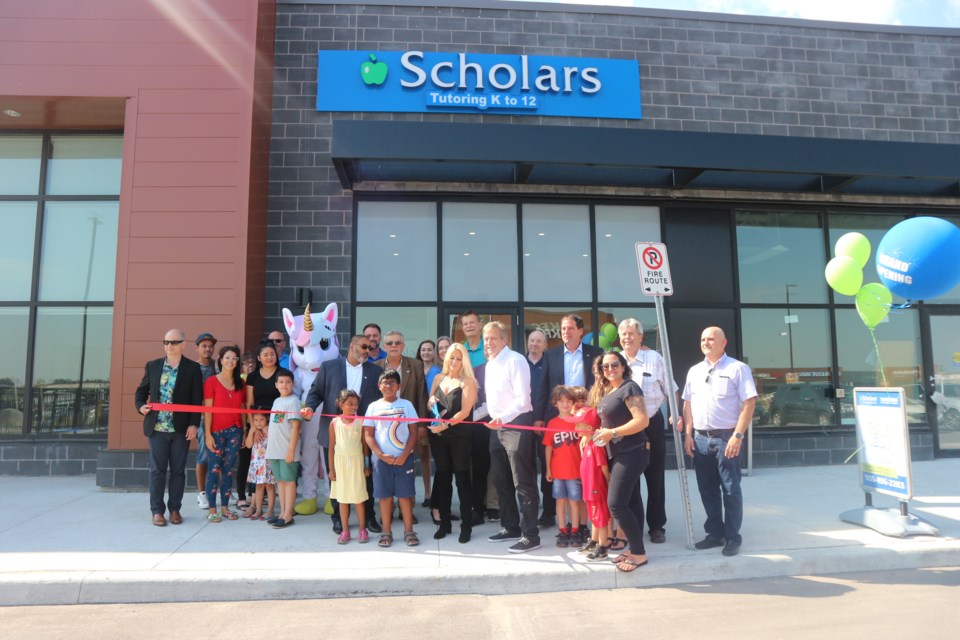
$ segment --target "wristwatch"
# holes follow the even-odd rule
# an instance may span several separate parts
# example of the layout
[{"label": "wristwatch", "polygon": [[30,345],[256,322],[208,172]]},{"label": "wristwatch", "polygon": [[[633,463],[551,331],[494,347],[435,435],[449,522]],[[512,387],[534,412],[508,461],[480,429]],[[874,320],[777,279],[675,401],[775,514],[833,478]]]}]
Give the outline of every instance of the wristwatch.
[{"label": "wristwatch", "polygon": [[736,432],[733,434],[736,439],[741,440],[745,437],[744,436],[742,433]]}]

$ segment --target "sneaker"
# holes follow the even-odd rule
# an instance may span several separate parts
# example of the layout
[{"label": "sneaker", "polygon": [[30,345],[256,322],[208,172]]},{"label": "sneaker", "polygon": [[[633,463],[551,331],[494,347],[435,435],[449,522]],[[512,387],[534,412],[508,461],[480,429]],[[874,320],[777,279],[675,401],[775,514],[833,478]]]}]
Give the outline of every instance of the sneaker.
[{"label": "sneaker", "polygon": [[501,529],[498,533],[488,537],[488,542],[502,542],[509,541],[518,540],[522,539],[520,533],[509,532],[505,529]]},{"label": "sneaker", "polygon": [[358,535],[358,542],[362,544],[369,542],[369,535],[367,529],[361,528]]},{"label": "sneaker", "polygon": [[700,550],[704,550],[713,548],[722,547],[725,545],[725,541],[721,539],[712,538],[708,536],[702,540],[695,543],[694,545],[695,549]]},{"label": "sneaker", "polygon": [[349,530],[345,529],[340,533],[337,539],[337,544],[343,545],[347,544],[350,540],[350,535]]},{"label": "sneaker", "polygon": [[591,534],[589,527],[581,526],[579,533],[579,537],[580,545],[583,546],[587,544],[592,541]]},{"label": "sneaker", "polygon": [[207,510],[209,509],[209,503],[205,491],[200,491],[197,495],[197,500],[199,508]]},{"label": "sneaker", "polygon": [[557,539],[556,546],[559,548],[566,548],[570,547],[571,535],[564,531],[562,531],[556,535]]},{"label": "sneaker", "polygon": [[541,548],[540,540],[534,541],[525,537],[521,537],[517,543],[509,547],[508,550],[511,553],[523,553]]},{"label": "sneaker", "polygon": [[598,546],[597,542],[591,539],[586,545],[579,549],[579,553],[585,555],[589,554],[595,550]]},{"label": "sneaker", "polygon": [[607,548],[603,546],[598,546],[586,556],[589,561],[598,561],[606,559],[608,555]]}]

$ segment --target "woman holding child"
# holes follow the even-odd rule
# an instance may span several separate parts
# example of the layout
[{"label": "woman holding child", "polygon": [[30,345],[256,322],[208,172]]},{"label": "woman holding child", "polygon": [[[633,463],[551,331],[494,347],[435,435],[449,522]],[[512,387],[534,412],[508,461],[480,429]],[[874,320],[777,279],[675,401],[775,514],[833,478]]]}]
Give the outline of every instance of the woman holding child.
[{"label": "woman holding child", "polygon": [[473,425],[459,423],[472,421],[472,414],[477,395],[478,387],[470,362],[469,355],[462,344],[457,343],[450,345],[446,353],[441,371],[435,378],[430,392],[429,407],[436,410],[440,418],[450,421],[434,423],[429,430],[430,446],[436,466],[432,504],[439,512],[439,527],[433,538],[441,539],[451,532],[452,483],[455,476],[460,507],[461,526],[458,542],[463,543],[469,542],[472,532],[472,485],[470,469]]},{"label": "woman holding child", "polygon": [[644,512],[639,480],[650,461],[650,444],[645,430],[649,423],[639,385],[631,379],[631,370],[621,353],[611,351],[599,356],[594,362],[595,383],[590,393],[589,401],[596,409],[601,421],[601,427],[593,437],[597,443],[607,445],[609,462],[609,479],[608,502],[610,510],[619,523],[628,540],[629,548],[612,560],[620,571],[630,572],[647,563],[643,540]]}]

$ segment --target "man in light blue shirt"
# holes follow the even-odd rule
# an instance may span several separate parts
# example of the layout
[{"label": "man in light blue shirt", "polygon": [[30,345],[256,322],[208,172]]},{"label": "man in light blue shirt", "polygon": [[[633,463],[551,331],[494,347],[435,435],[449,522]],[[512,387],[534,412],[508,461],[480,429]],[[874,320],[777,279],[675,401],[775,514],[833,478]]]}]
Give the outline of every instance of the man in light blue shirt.
[{"label": "man in light blue shirt", "polygon": [[756,386],[749,366],[724,354],[727,343],[723,330],[718,327],[707,327],[701,335],[701,350],[706,358],[689,370],[683,394],[684,403],[683,418],[686,433],[684,443],[686,454],[693,457],[699,490],[707,517],[705,524],[706,537],[694,545],[699,550],[723,546],[723,556],[735,556],[743,543],[740,531],[743,515],[743,502],[740,484],[740,456],[742,439],[751,424],[757,396]]}]

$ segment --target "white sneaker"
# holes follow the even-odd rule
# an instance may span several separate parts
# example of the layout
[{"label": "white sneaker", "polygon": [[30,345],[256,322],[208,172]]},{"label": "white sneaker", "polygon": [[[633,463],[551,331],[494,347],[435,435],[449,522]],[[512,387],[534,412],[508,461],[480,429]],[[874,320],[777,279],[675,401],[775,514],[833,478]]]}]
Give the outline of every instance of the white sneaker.
[{"label": "white sneaker", "polygon": [[209,509],[209,503],[204,490],[197,493],[197,499],[198,505],[200,509]]}]

